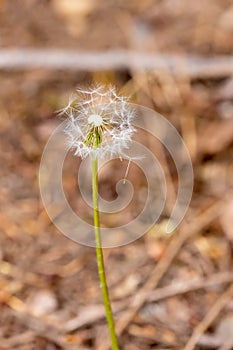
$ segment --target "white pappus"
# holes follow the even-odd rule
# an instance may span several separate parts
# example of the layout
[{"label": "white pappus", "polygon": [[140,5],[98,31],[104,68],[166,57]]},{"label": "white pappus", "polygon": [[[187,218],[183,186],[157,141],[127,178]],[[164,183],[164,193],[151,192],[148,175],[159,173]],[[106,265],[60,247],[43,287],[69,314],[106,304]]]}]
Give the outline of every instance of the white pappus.
[{"label": "white pappus", "polygon": [[100,86],[83,90],[78,88],[76,94],[72,95],[67,106],[60,111],[60,114],[65,114],[67,117],[64,130],[67,136],[67,144],[68,148],[73,150],[75,155],[85,158],[90,155],[104,158],[108,155],[111,156],[125,156],[124,152],[129,146],[132,136],[135,131],[132,123],[134,116],[134,111],[125,97],[117,95],[115,87],[111,87]]}]

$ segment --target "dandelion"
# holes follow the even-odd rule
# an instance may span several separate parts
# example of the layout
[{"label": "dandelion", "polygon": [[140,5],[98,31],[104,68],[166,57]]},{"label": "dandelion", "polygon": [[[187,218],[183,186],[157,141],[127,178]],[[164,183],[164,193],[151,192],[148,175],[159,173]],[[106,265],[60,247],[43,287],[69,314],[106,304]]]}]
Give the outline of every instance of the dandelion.
[{"label": "dandelion", "polygon": [[[112,350],[119,350],[112,311],[109,296],[108,288],[106,280],[101,237],[98,201],[98,158],[104,158],[108,155],[112,156],[114,155],[127,157],[124,152],[129,147],[132,135],[135,130],[131,123],[134,116],[134,111],[130,108],[126,98],[117,95],[114,87],[107,88],[100,86],[95,88],[87,90],[77,90],[77,94],[71,97],[68,104],[62,111],[67,117],[64,130],[68,137],[67,142],[68,148],[73,150],[75,155],[85,158],[91,155],[92,159],[92,188],[93,210],[93,218],[95,234],[97,264],[102,295],[105,308],[107,322],[112,346]],[[128,166],[126,172],[128,172]]]},{"label": "dandelion", "polygon": [[106,88],[100,85],[99,87],[87,90],[77,90],[76,96],[73,95],[68,104],[62,111],[68,116],[65,128],[65,132],[68,136],[67,141],[68,148],[72,149],[75,155],[85,159],[89,155],[104,158],[108,155],[126,156],[124,152],[128,147],[130,143],[132,135],[135,130],[131,123],[134,116],[134,111],[130,108],[126,98],[117,95],[114,87]]}]

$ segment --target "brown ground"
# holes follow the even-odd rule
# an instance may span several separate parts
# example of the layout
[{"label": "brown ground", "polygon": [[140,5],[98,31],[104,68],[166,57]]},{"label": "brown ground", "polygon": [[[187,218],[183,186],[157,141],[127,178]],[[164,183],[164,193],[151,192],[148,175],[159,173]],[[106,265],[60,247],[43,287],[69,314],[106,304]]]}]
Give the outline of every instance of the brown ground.
[{"label": "brown ground", "polygon": [[[171,74],[167,71],[160,72],[126,71],[77,72],[51,71],[42,68],[21,71],[5,70],[0,72],[0,126],[1,130],[0,169],[0,195],[1,203],[0,224],[0,304],[0,349],[5,350],[108,349],[108,339],[97,274],[94,250],[74,243],[58,232],[45,213],[40,199],[38,183],[38,169],[44,146],[51,132],[59,122],[55,113],[65,102],[75,86],[92,82],[110,82],[130,92],[133,101],[154,108],[165,116],[177,127],[184,139],[190,152],[194,166],[195,180],[193,199],[185,220],[171,237],[164,238],[161,219],[161,233],[159,238],[151,231],[141,239],[127,246],[105,251],[107,275],[122,349],[129,350],[233,349],[233,289],[232,256],[233,228],[232,164],[233,114],[232,75],[218,72],[217,76],[192,78]],[[219,54],[230,55],[233,48],[232,1],[205,0],[192,2],[177,0],[114,2],[43,0],[1,0],[0,5],[0,45],[5,48],[11,47],[56,48],[86,50],[101,50],[121,47],[156,52],[197,54],[216,58]],[[65,181],[67,194],[73,204],[76,200],[71,175]],[[114,185],[110,176],[105,188],[114,196]],[[173,200],[170,192],[167,200]]]}]

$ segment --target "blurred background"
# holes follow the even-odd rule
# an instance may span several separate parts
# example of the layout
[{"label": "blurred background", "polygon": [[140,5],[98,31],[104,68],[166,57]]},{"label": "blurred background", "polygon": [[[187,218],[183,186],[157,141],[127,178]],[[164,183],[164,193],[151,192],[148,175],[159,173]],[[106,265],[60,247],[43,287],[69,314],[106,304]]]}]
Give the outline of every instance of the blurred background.
[{"label": "blurred background", "polygon": [[[0,160],[0,241],[0,350],[45,350],[63,349],[67,350],[110,349],[100,293],[94,250],[77,244],[64,237],[51,223],[42,205],[39,193],[38,172],[41,155],[49,136],[60,122],[56,112],[66,104],[69,96],[77,86],[88,86],[93,83],[114,84],[122,94],[131,95],[131,101],[152,108],[167,118],[177,129],[185,141],[193,163],[195,180],[192,202],[185,219],[173,235],[165,237],[163,229],[166,213],[152,230],[131,245],[105,251],[107,275],[122,350],[233,349],[233,279],[232,264],[233,230],[232,160],[233,156],[233,6],[230,0],[198,0],[191,2],[180,0],[109,1],[85,0],[0,0],[0,133],[1,137]],[[156,143],[168,185],[168,206],[175,202],[176,175],[172,161],[162,148]],[[63,180],[67,196],[73,205],[79,201],[74,175],[67,173]],[[102,182],[102,190],[107,199],[115,198],[115,180],[119,170],[114,169],[114,179],[110,172]],[[131,169],[129,176],[139,190],[144,184]],[[77,205],[84,216],[86,209]]]}]

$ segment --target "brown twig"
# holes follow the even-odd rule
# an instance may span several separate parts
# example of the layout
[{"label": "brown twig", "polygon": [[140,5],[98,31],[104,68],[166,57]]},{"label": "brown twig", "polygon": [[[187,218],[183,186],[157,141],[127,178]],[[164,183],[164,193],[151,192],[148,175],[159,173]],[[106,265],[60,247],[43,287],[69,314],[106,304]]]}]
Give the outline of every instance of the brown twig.
[{"label": "brown twig", "polygon": [[172,297],[178,294],[181,294],[200,289],[205,289],[216,285],[221,284],[232,282],[233,282],[233,273],[231,272],[221,272],[213,275],[208,279],[198,278],[193,279],[185,281],[186,280],[182,280],[182,282],[177,282],[168,286],[156,289],[155,291],[151,293],[149,297],[149,301],[155,302],[156,301],[167,298]]},{"label": "brown twig", "polygon": [[[149,302],[153,302],[165,299],[176,295],[181,294],[200,289],[204,289],[209,287],[226,283],[233,282],[233,272],[222,272],[215,274],[208,279],[196,279],[185,281],[175,283],[168,286],[156,289],[155,291],[151,293],[147,301]],[[63,329],[67,332],[72,332],[86,325],[88,325],[98,321],[104,318],[104,309],[102,305],[92,305],[94,306],[89,306],[84,309],[80,311],[78,316],[68,321],[64,324]],[[130,299],[122,301],[113,303],[113,309],[116,313],[121,311],[125,309],[130,302]]]},{"label": "brown twig", "polygon": [[232,350],[233,346],[233,341],[232,340],[230,341],[228,343],[228,341],[219,348],[218,350]]},{"label": "brown twig", "polygon": [[[70,320],[65,323],[63,329],[67,332],[72,332],[82,327],[93,323],[96,322],[105,317],[105,313],[103,305],[99,305],[94,305],[86,307],[82,310],[79,311],[79,315],[76,317]],[[112,304],[114,312],[118,312],[122,310],[127,306],[128,301],[124,301]]]},{"label": "brown twig", "polygon": [[19,345],[28,344],[34,340],[35,336],[34,332],[33,332],[30,330],[29,330],[11,337],[6,339],[6,338],[1,337],[0,340],[0,348],[1,350],[6,349],[12,349],[18,347]]},{"label": "brown twig", "polygon": [[232,297],[233,295],[233,285],[232,285],[220,296],[204,318],[197,326],[194,330],[193,333],[190,338],[186,344],[184,348],[184,350],[193,350],[199,338],[211,324],[218,315],[223,308],[225,307]]},{"label": "brown twig", "polygon": [[217,336],[216,335],[211,333],[212,334],[205,333],[204,335],[203,333],[197,341],[197,345],[198,345],[203,348],[211,349],[215,349],[223,345],[223,341],[221,337]]},{"label": "brown twig", "polygon": [[233,58],[229,56],[220,56],[211,58],[189,55],[182,56],[169,53],[165,54],[154,54],[129,50],[123,50],[95,51],[81,52],[69,50],[63,50],[35,49],[0,49],[0,70],[11,69],[17,70],[20,69],[32,69],[36,68],[53,69],[78,70],[85,70],[90,71],[95,70],[126,69],[143,70],[147,69],[160,71],[164,70],[176,72],[176,74],[188,76],[193,78],[204,77],[219,77],[232,75],[233,71]]}]

